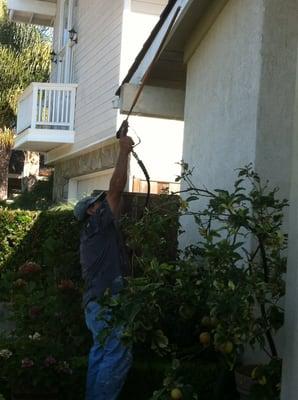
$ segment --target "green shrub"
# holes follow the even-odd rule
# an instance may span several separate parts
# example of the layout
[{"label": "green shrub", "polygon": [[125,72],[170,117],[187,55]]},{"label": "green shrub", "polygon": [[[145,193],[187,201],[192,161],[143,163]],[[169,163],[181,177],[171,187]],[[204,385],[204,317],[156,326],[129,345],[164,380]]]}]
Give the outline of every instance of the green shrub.
[{"label": "green shrub", "polygon": [[18,253],[20,246],[22,246],[23,242],[29,233],[35,222],[37,220],[38,214],[34,212],[29,212],[18,210],[12,212],[6,209],[0,209],[0,273],[10,260]]},{"label": "green shrub", "polygon": [[15,230],[8,242],[6,236],[1,236],[0,246],[6,249],[6,256],[2,258],[0,288],[1,300],[12,302],[15,327],[12,336],[0,338],[0,349],[7,349],[10,353],[4,352],[4,358],[0,356],[0,367],[2,378],[6,379],[10,388],[28,390],[33,393],[41,388],[48,391],[53,387],[57,388],[63,399],[83,399],[85,375],[90,336],[85,326],[81,305],[82,286],[79,261],[79,234],[80,226],[74,219],[71,210],[56,210],[39,213],[33,212],[0,210],[0,220],[3,225],[0,230],[8,232]]},{"label": "green shrub", "polygon": [[24,263],[28,261],[33,261],[51,268],[57,279],[80,279],[79,250],[79,234],[80,226],[75,220],[71,210],[57,210],[57,209],[40,213],[27,211],[1,209],[0,212],[0,246],[1,250],[0,263],[1,279],[0,286],[1,300],[10,300],[10,295],[9,290],[12,286],[12,282],[19,267]]},{"label": "green shrub", "polygon": [[[8,387],[39,391],[41,387],[49,390],[53,386],[59,391],[61,400],[78,400],[83,398],[87,359],[91,337],[85,325],[81,304],[83,285],[79,260],[79,233],[81,226],[75,220],[71,209],[55,207],[57,208],[40,212],[0,209],[0,246],[1,250],[0,267],[0,301],[8,301],[12,303],[16,326],[12,336],[0,338],[0,350],[9,350],[0,354],[1,379]],[[139,222],[138,229],[146,230],[152,239],[154,234],[155,239],[146,243],[146,257],[150,257],[150,253],[165,258],[163,251],[168,235],[176,232],[177,218],[173,220],[173,228],[168,218],[163,219],[159,214],[165,212],[158,207],[153,210],[151,216],[147,212],[145,222]],[[125,218],[126,242],[137,243],[130,235],[136,235],[132,225],[137,221]],[[143,253],[141,248],[134,252],[133,257],[140,257]],[[163,244],[156,253],[157,246]],[[31,382],[30,388],[27,382]]]},{"label": "green shrub", "polygon": [[48,180],[43,181],[41,180],[36,182],[33,186],[32,191],[26,191],[20,194],[20,196],[15,199],[13,203],[6,205],[10,209],[37,210],[46,210],[50,208],[53,204],[53,178],[51,175]]}]

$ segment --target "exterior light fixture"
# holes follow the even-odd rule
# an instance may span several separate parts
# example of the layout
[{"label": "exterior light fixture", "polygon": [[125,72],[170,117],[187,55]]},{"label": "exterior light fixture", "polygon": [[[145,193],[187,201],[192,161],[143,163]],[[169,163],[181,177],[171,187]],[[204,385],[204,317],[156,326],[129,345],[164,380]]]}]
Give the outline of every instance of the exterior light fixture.
[{"label": "exterior light fixture", "polygon": [[52,49],[50,53],[50,56],[51,62],[57,64],[57,55],[53,49]]},{"label": "exterior light fixture", "polygon": [[77,43],[78,41],[78,35],[74,28],[73,28],[67,32],[69,32],[69,38],[72,42]]}]

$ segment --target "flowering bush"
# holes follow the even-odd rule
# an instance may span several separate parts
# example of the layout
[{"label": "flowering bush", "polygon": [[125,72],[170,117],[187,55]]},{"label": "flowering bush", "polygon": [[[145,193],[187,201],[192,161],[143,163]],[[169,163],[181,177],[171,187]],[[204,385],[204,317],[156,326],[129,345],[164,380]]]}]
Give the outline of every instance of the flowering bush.
[{"label": "flowering bush", "polygon": [[[0,379],[11,391],[32,394],[57,392],[56,398],[71,399],[79,399],[83,397],[87,357],[90,339],[84,321],[81,306],[82,283],[80,279],[80,269],[78,257],[79,237],[80,226],[74,221],[71,211],[57,212],[42,213],[37,219],[34,212],[35,223],[19,245],[15,247],[13,257],[8,258],[2,269],[1,278],[1,295],[10,302],[15,326],[10,335],[0,336]],[[2,211],[9,216],[5,220],[11,220],[13,215],[19,216],[18,212]]]},{"label": "flowering bush", "polygon": [[40,265],[36,263],[32,262],[26,262],[26,263],[20,266],[18,270],[19,275],[24,278],[32,277],[33,276],[38,274],[42,269]]},{"label": "flowering bush", "polygon": [[7,338],[1,338],[1,346],[7,346],[0,350],[0,365],[2,378],[6,378],[10,386],[15,392],[24,393],[46,392],[59,390],[59,381],[66,381],[73,372],[68,361],[65,360],[65,351],[62,345],[55,340],[55,338],[44,337],[37,332],[27,336],[17,336],[13,335]]},{"label": "flowering bush", "polygon": [[[29,212],[11,211],[0,209],[0,298],[12,304],[13,318],[16,324],[10,336],[0,336],[0,350],[3,355],[0,359],[0,386],[5,385],[15,391],[20,389],[32,393],[40,393],[44,390],[50,391],[55,387],[55,397],[62,400],[81,400],[84,396],[87,357],[91,341],[91,337],[85,325],[81,301],[83,289],[79,261],[79,237],[80,225],[74,220],[72,210],[55,210],[38,214]],[[155,234],[151,252],[157,250],[158,241],[162,241],[162,246],[158,247],[160,257],[166,244],[166,238],[171,224],[167,218],[163,225],[161,216],[155,215],[150,226],[150,217],[147,217],[147,229]],[[130,222],[125,218],[127,240],[136,243],[133,230],[129,229]],[[134,248],[134,260],[141,255],[138,249]],[[150,248],[149,243],[146,247],[146,255],[149,256]],[[145,226],[138,225],[137,229],[146,230]],[[9,390],[3,394],[10,397]],[[155,227],[150,229],[154,222]],[[5,232],[4,237],[1,232]]]}]

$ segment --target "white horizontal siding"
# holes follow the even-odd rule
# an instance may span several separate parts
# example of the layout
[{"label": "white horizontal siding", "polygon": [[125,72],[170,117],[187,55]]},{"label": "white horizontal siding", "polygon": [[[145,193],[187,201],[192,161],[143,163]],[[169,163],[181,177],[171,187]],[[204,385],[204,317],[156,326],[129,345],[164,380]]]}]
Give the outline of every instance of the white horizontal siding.
[{"label": "white horizontal siding", "polygon": [[79,42],[76,50],[75,73],[79,86],[78,86],[76,110],[76,136],[75,140],[77,145],[82,144],[87,145],[93,142],[114,134],[116,129],[117,111],[112,108],[112,101],[119,82],[122,18],[123,10],[123,0],[80,0],[78,10],[78,26]]},{"label": "white horizontal siding", "polygon": [[[118,111],[112,108],[112,102],[120,81],[120,64],[121,66],[121,78],[124,76],[157,21],[158,16],[152,14],[148,15],[132,12],[131,7],[124,7],[125,0],[78,0],[78,6],[76,11],[75,28],[78,32],[78,44],[74,46],[75,53],[74,74],[75,80],[78,84],[75,123],[75,143],[62,149],[57,149],[49,154],[49,159],[54,159],[61,156],[66,157],[71,154],[82,151],[92,145],[114,135],[116,130],[117,118]],[[163,8],[167,1],[163,0],[142,1],[138,3],[151,3]]]},{"label": "white horizontal siding", "polygon": [[131,8],[132,12],[141,13],[145,14],[160,15],[163,9],[166,5],[168,1],[169,0],[131,0]]}]

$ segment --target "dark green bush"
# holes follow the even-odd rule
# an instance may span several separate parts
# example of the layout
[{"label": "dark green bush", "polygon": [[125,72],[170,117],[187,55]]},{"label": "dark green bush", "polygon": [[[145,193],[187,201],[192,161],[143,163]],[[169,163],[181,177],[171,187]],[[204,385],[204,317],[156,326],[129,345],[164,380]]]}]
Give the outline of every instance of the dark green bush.
[{"label": "dark green bush", "polygon": [[30,233],[30,231],[38,217],[38,214],[35,212],[29,212],[25,211],[17,210],[13,212],[6,209],[0,209],[0,271],[3,271],[4,267],[9,263],[13,263],[12,259],[17,255],[20,249],[23,245],[24,241]]},{"label": "dark green bush", "polygon": [[40,213],[27,211],[0,209],[0,247],[1,251],[0,260],[1,281],[0,283],[2,300],[9,300],[9,293],[7,285],[12,284],[11,280],[15,277],[15,273],[22,264],[28,261],[33,261],[52,268],[57,279],[63,279],[65,278],[78,280],[80,276],[79,255],[79,234],[80,226],[75,220],[71,210],[57,209]]},{"label": "dark green bush", "polygon": [[20,194],[20,196],[15,199],[13,203],[6,205],[11,209],[36,210],[46,210],[53,205],[53,178],[51,175],[48,180],[41,180],[36,182],[33,186],[32,191],[26,191]]},{"label": "dark green bush", "polygon": [[[13,355],[7,360],[0,359],[2,376],[13,390],[25,387],[31,382],[30,390],[57,388],[63,399],[79,399],[83,398],[86,367],[90,336],[85,326],[81,304],[82,284],[80,276],[79,253],[79,225],[74,219],[71,210],[58,209],[39,213],[33,212],[1,210],[0,215],[1,247],[4,251],[1,260],[1,275],[0,286],[1,300],[12,302],[15,325],[13,336],[0,338],[0,348],[9,350]],[[30,368],[21,368],[24,361],[30,363]],[[53,364],[46,368],[44,367],[46,362],[54,359]],[[37,332],[37,340],[32,339]]]},{"label": "dark green bush", "polygon": [[[81,304],[81,298],[83,287],[79,262],[79,233],[81,226],[74,220],[72,210],[61,207],[41,212],[0,209],[0,247],[1,251],[0,262],[0,301],[12,302],[16,327],[13,337],[0,337],[0,349],[8,349],[14,354],[7,360],[0,359],[1,380],[12,388],[31,382],[35,389],[55,387],[59,390],[61,399],[83,399],[87,357],[91,338],[85,326]],[[153,253],[155,257],[165,257],[163,250],[171,234],[171,249],[176,242],[177,218],[162,218],[162,209],[155,206],[151,216],[147,213],[144,222],[138,221],[138,232],[146,231],[149,239],[146,245],[146,257]],[[137,235],[133,227],[137,222],[136,216],[133,220],[125,218],[125,236],[128,243],[138,243],[130,235]],[[53,357],[56,361],[51,371],[47,371],[42,367],[47,357]],[[133,249],[133,257],[143,258],[142,246]],[[20,367],[24,360],[32,366],[26,369]],[[35,341],[30,339],[37,332],[41,338]],[[175,255],[175,250],[170,253]]]}]

